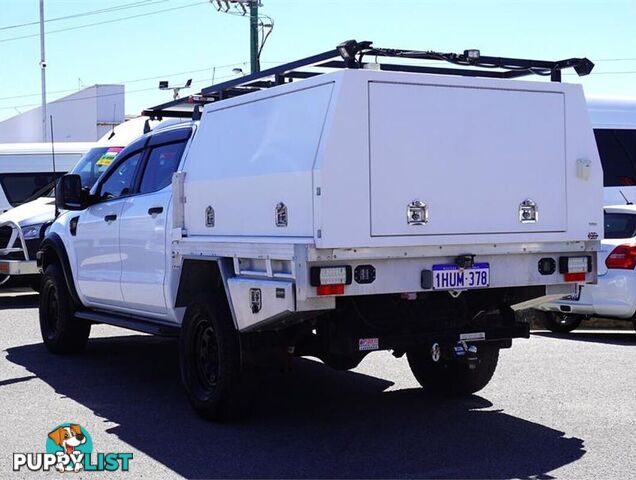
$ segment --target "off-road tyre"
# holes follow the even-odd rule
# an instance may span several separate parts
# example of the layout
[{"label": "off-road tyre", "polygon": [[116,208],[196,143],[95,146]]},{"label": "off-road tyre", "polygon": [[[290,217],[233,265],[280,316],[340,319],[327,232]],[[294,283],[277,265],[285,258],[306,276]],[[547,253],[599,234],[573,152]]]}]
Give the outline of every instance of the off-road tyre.
[{"label": "off-road tyre", "polygon": [[39,309],[39,320],[41,333],[44,344],[49,351],[56,354],[63,354],[78,353],[84,349],[90,334],[91,324],[83,319],[74,318],[75,308],[61,269],[57,264],[52,264],[47,267],[42,279]]},{"label": "off-road tyre", "polygon": [[179,344],[180,369],[182,382],[192,406],[199,415],[206,419],[219,422],[224,422],[238,419],[242,412],[240,394],[242,378],[239,334],[235,328],[225,295],[211,294],[195,298],[187,307],[182,326]]},{"label": "off-road tyre", "polygon": [[470,395],[484,388],[490,381],[496,369],[499,355],[499,348],[486,345],[478,345],[478,363],[474,369],[470,369],[466,363],[441,359],[437,362],[433,361],[428,350],[420,349],[407,352],[408,363],[415,378],[426,392],[434,395],[457,396]]},{"label": "off-road tyre", "polygon": [[546,328],[553,332],[562,334],[569,333],[579,327],[584,317],[580,315],[552,312],[547,312],[545,318]]}]

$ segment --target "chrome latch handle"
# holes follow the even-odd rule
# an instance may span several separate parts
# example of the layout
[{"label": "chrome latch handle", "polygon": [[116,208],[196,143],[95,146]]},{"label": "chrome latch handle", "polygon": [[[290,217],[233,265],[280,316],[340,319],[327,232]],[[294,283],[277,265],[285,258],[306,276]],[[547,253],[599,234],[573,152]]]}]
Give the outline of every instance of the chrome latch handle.
[{"label": "chrome latch handle", "polygon": [[427,204],[418,200],[415,200],[408,204],[407,209],[407,224],[412,225],[423,225],[429,222],[429,210]]}]

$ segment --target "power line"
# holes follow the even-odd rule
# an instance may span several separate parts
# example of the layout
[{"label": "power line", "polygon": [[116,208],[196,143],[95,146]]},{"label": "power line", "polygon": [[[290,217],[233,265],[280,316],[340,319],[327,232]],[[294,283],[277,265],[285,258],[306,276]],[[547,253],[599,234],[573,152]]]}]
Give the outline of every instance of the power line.
[{"label": "power line", "polygon": [[[98,22],[60,29],[47,32],[47,35],[85,28],[128,20],[141,17],[145,17],[158,14],[187,8],[208,3],[206,0],[171,8],[153,11],[141,14],[134,15]],[[40,34],[31,34],[20,36],[0,39],[0,43],[2,43],[29,38],[38,37]]]},{"label": "power line", "polygon": [[[65,16],[46,19],[45,23],[53,22],[75,18],[106,13],[140,7],[146,7],[154,4],[166,2],[168,0],[143,0],[135,2],[102,9],[89,11]],[[18,28],[40,24],[38,21],[24,23],[0,27],[0,31],[3,31]]]}]

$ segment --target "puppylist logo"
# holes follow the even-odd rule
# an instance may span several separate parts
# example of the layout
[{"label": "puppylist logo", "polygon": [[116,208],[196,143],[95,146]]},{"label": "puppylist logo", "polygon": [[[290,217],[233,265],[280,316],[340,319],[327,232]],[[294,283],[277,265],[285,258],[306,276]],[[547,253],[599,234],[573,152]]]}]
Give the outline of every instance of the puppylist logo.
[{"label": "puppylist logo", "polygon": [[60,472],[103,471],[129,471],[129,461],[133,458],[133,453],[93,453],[93,442],[87,431],[78,424],[70,423],[64,423],[49,432],[46,442],[45,453],[13,453],[13,470],[17,472],[24,469],[32,471],[49,471],[54,469]]}]

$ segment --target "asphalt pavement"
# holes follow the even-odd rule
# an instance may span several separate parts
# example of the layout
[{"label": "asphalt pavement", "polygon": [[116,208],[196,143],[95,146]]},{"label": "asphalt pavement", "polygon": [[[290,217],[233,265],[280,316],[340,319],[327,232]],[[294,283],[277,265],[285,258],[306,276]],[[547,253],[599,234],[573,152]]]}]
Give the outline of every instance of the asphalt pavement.
[{"label": "asphalt pavement", "polygon": [[[137,334],[113,327],[95,326],[85,354],[65,357],[49,355],[40,341],[37,317],[37,295],[0,294],[0,478],[42,477],[43,473],[11,473],[12,453],[43,451],[48,431],[62,422],[80,423],[91,435],[95,452],[133,452],[129,473],[98,474],[99,478],[396,478],[476,478],[571,479],[634,478],[636,466],[636,336],[633,331],[577,331],[565,337],[536,331],[529,340],[515,340],[512,349],[501,352],[499,367],[491,383],[477,395],[459,401],[428,397],[419,390],[404,358],[396,359],[386,352],[370,354],[354,372],[336,372],[309,358],[296,361],[292,374],[267,376],[252,393],[251,409],[247,418],[239,424],[219,425],[202,421],[190,410],[179,382],[176,342]],[[97,478],[87,471],[72,478]],[[58,471],[44,476],[59,479]]]}]

